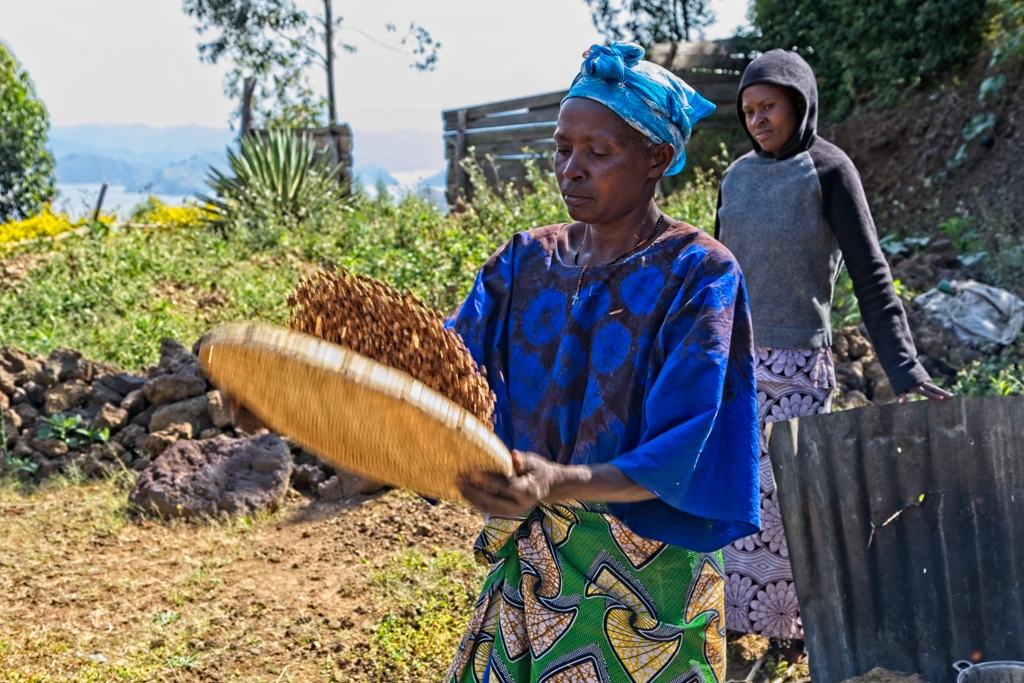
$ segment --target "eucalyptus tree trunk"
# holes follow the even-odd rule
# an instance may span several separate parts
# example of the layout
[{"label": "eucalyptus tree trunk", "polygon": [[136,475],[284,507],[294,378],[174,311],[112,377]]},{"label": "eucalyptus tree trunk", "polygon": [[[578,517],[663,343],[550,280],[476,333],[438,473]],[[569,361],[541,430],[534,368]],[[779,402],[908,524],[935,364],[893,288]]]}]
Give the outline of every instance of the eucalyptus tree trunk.
[{"label": "eucalyptus tree trunk", "polygon": [[332,126],[337,122],[336,108],[334,74],[333,26],[332,0],[323,0],[325,12],[325,20],[324,24],[325,32],[325,62],[327,77],[327,87],[329,111],[329,117],[328,126]]}]

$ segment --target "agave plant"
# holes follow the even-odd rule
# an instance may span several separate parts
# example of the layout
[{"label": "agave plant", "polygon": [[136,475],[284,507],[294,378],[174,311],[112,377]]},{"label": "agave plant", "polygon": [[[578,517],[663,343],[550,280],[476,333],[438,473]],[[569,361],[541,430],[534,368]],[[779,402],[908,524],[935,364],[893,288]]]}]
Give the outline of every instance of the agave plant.
[{"label": "agave plant", "polygon": [[256,136],[246,136],[241,140],[239,153],[227,150],[232,175],[227,175],[214,168],[210,169],[207,183],[216,193],[215,197],[200,196],[214,217],[213,222],[223,230],[263,222],[284,227],[294,227],[323,210],[342,201],[347,192],[337,179],[343,167],[329,168],[330,158],[326,153],[319,154],[311,135],[298,136],[289,131],[271,130]]}]

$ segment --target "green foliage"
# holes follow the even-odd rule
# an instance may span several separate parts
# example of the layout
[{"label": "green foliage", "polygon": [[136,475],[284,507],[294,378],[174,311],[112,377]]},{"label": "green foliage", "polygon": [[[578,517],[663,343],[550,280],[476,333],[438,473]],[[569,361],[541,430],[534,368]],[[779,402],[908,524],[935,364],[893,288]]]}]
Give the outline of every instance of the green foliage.
[{"label": "green foliage", "polygon": [[814,68],[818,78],[823,119],[839,120],[858,107],[891,107],[901,102],[907,90],[968,64],[982,47],[985,23],[984,0],[753,0],[752,17],[756,31],[741,41],[744,51],[765,51],[775,48],[796,49]]},{"label": "green foliage", "polygon": [[[281,234],[280,240],[255,241],[224,236],[206,227],[95,232],[50,243],[16,248],[20,262],[30,264],[20,282],[0,290],[0,339],[34,352],[47,353],[58,347],[75,348],[88,357],[135,369],[157,360],[160,337],[169,336],[190,344],[219,322],[253,320],[284,324],[288,318],[286,300],[301,276],[322,267],[345,266],[355,273],[377,277],[416,294],[434,308],[446,314],[464,299],[481,264],[515,232],[569,220],[555,180],[530,164],[531,191],[491,190],[483,181],[483,170],[472,165],[468,170],[476,186],[473,205],[460,213],[445,213],[427,199],[410,194],[395,198],[383,192],[374,198],[358,193],[342,208],[333,207]],[[707,173],[700,180],[665,199],[667,214],[711,231],[718,183]]]},{"label": "green foliage", "polygon": [[478,588],[486,572],[485,568],[474,563],[471,557],[459,551],[437,551],[433,558],[412,549],[393,558],[385,569],[373,575],[371,583],[379,593],[385,613],[381,622],[370,637],[370,659],[376,669],[377,680],[400,681],[423,681],[447,665],[465,628],[466,615],[472,613]]},{"label": "green foliage", "polygon": [[861,322],[861,318],[859,306],[848,271],[844,265],[841,270],[833,291],[833,295],[831,311],[831,326],[834,331],[850,326],[856,326]]},{"label": "green foliage", "polygon": [[957,374],[956,381],[951,391],[958,396],[1024,396],[1024,366],[1000,361],[991,360],[986,362],[974,361]]},{"label": "green foliage", "polygon": [[718,178],[713,170],[707,170],[696,168],[694,174],[694,178],[692,182],[681,189],[667,196],[663,203],[663,209],[666,214],[675,219],[686,222],[700,228],[709,234],[713,234],[717,207],[718,185]]},{"label": "green foliage", "polygon": [[69,415],[60,414],[43,418],[44,425],[39,432],[40,439],[57,439],[66,443],[70,449],[75,450],[81,449],[96,443],[104,443],[109,440],[110,432],[107,428],[99,429],[83,426],[83,419],[81,415]]},{"label": "green foliage", "polygon": [[708,0],[585,0],[590,9],[594,26],[609,42],[627,40],[648,47],[656,43],[667,42],[689,41],[703,33],[703,29],[715,21],[714,13],[710,9]]},{"label": "green foliage", "polygon": [[330,158],[326,153],[319,154],[311,135],[296,136],[291,131],[271,130],[259,137],[247,136],[241,140],[239,155],[229,148],[228,157],[233,176],[211,167],[207,183],[216,193],[216,197],[201,197],[214,217],[213,222],[226,234],[240,234],[257,246],[279,242],[285,231],[293,230],[305,222],[319,219],[341,203],[347,190],[336,181],[342,166],[329,170]]},{"label": "green foliage", "polygon": [[25,219],[37,214],[55,193],[54,159],[45,148],[49,124],[46,108],[36,95],[32,81],[8,48],[0,41],[0,224],[8,221]]},{"label": "green foliage", "polygon": [[989,42],[992,48],[990,66],[996,66],[1011,57],[1024,58],[1024,0],[988,0],[989,14],[990,18],[989,27]]}]

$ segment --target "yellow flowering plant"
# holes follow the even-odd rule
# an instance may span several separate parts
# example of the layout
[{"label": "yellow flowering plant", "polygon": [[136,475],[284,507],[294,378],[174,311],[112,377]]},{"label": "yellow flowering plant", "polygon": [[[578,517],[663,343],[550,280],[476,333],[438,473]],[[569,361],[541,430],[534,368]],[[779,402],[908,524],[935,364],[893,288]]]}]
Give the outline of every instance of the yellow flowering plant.
[{"label": "yellow flowering plant", "polygon": [[154,196],[150,195],[148,199],[136,206],[131,215],[130,222],[133,223],[175,228],[186,228],[199,227],[207,222],[209,214],[205,208],[194,202],[187,203],[183,206],[169,206]]},{"label": "yellow flowering plant", "polygon": [[10,221],[0,225],[0,244],[9,244],[42,237],[54,236],[74,229],[80,225],[66,213],[53,213],[50,205],[44,205],[42,212],[35,216],[19,221]]}]

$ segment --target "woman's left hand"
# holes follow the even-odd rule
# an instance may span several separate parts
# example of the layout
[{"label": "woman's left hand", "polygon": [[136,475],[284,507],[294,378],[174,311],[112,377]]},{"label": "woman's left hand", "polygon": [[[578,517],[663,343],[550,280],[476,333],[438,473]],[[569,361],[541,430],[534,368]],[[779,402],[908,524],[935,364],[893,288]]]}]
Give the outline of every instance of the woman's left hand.
[{"label": "woman's left hand", "polygon": [[558,480],[562,466],[552,462],[534,453],[517,451],[511,451],[515,475],[509,478],[497,473],[476,472],[459,482],[460,493],[477,509],[487,514],[508,517],[521,517],[550,495]]},{"label": "woman's left hand", "polygon": [[[946,391],[929,382],[926,382],[911,389],[910,392],[915,393],[931,400],[944,400],[953,397],[953,394]],[[906,402],[908,398],[907,394],[903,393],[898,396],[898,401],[901,405]]]}]

